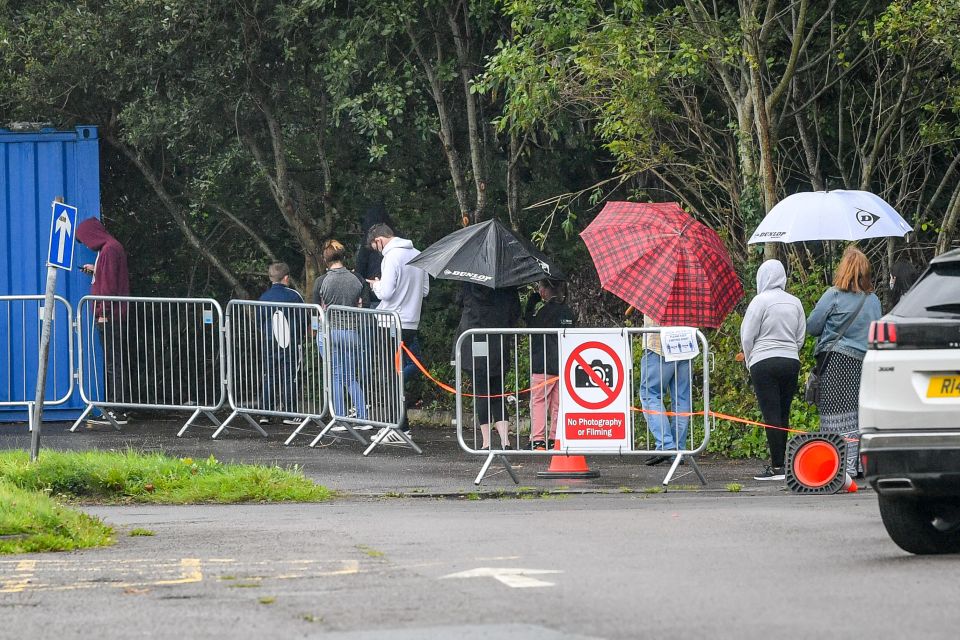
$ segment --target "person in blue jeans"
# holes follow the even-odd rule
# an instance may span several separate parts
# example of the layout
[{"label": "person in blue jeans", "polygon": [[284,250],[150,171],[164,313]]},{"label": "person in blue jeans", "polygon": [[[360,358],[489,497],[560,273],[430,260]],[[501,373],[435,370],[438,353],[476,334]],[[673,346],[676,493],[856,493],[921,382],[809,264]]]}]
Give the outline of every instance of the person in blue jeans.
[{"label": "person in blue jeans", "polygon": [[[322,354],[330,359],[333,409],[337,417],[348,417],[345,395],[349,395],[356,419],[367,420],[367,412],[365,394],[358,378],[358,367],[357,356],[360,350],[357,319],[336,313],[331,319],[329,350],[326,354],[322,336],[318,336],[318,344]],[[335,240],[328,240],[325,245],[322,254],[327,270],[325,274],[316,280],[313,291],[313,302],[320,305],[325,309],[332,305],[351,307],[363,307],[364,283],[358,276],[345,268],[343,263],[345,250],[343,245]]]},{"label": "person in blue jeans", "polygon": [[[647,425],[655,440],[655,449],[666,451],[677,451],[687,448],[686,440],[690,417],[662,415],[667,412],[688,413],[692,411],[691,394],[691,364],[689,360],[667,362],[664,358],[659,335],[652,333],[645,336],[645,348],[641,360],[641,379],[639,391]],[[646,464],[651,466],[659,464],[669,459],[665,454],[647,459]],[[655,327],[660,326],[649,318],[645,318],[644,327]],[[671,399],[671,407],[667,409],[664,400],[668,394]]]}]

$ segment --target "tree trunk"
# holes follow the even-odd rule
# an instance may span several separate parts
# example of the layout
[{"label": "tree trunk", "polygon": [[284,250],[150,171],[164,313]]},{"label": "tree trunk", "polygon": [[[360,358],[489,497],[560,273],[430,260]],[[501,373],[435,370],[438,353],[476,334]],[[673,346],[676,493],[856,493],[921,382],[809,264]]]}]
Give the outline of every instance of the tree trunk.
[{"label": "tree trunk", "polygon": [[[429,90],[436,106],[440,129],[438,133],[447,163],[460,211],[460,219],[458,223],[465,226],[471,218],[466,183],[462,172],[461,161],[454,142],[453,125],[452,120],[443,91],[443,84],[438,75],[437,70],[426,55],[411,24],[406,23],[406,31],[422,68],[427,78]],[[437,66],[442,62],[442,49],[438,34],[434,34],[434,38],[437,56]]]},{"label": "tree trunk", "polygon": [[960,183],[954,190],[947,208],[938,238],[936,249],[936,255],[946,252],[950,247],[960,212]]},{"label": "tree trunk", "polygon": [[464,28],[462,31],[457,20],[457,12],[452,10],[448,5],[446,9],[448,24],[452,33],[457,55],[458,66],[463,92],[468,129],[468,143],[476,195],[474,210],[471,217],[473,223],[479,222],[482,217],[486,203],[486,171],[484,165],[483,140],[480,135],[480,128],[478,123],[476,95],[471,89],[472,74],[470,55],[469,24],[468,3],[462,0],[458,5],[463,13]]},{"label": "tree trunk", "polygon": [[154,191],[176,224],[183,234],[189,245],[221,275],[237,296],[244,298],[250,298],[248,290],[244,287],[231,269],[203,243],[193,230],[188,222],[186,213],[178,206],[172,197],[162,184],[161,180],[139,150],[135,150],[111,135],[105,136],[109,143],[123,153],[137,168]]}]

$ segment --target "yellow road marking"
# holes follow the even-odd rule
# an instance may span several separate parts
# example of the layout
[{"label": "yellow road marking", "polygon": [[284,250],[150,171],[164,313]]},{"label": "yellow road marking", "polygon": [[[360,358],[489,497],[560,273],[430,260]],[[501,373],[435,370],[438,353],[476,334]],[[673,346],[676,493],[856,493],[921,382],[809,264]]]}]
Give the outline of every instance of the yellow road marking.
[{"label": "yellow road marking", "polygon": [[164,580],[148,583],[155,586],[185,584],[199,582],[204,578],[201,569],[201,559],[181,559],[180,564],[182,575],[180,578],[171,580]]},{"label": "yellow road marking", "polygon": [[[83,566],[64,561],[39,561],[40,568],[55,572],[62,576],[66,573],[73,572],[75,579],[64,584],[55,584],[36,582],[32,580],[38,561],[30,560],[18,561],[15,575],[0,583],[0,593],[20,592],[28,589],[32,591],[67,591],[107,587],[135,592],[139,589],[160,586],[172,586],[202,582],[204,578],[202,567],[204,563],[217,562],[222,571],[235,561],[231,559],[204,560],[193,557],[176,560],[157,561],[143,560],[130,560]],[[274,562],[262,561],[238,564],[237,569],[258,567],[267,564],[286,566],[287,571],[276,575],[242,576],[243,580],[292,580],[357,574],[361,572],[360,562],[352,559],[338,561],[339,567],[321,571],[310,570],[321,561],[311,559]],[[78,574],[88,574],[93,571],[115,575],[118,581],[93,578],[77,580]],[[176,577],[153,579],[143,574],[152,569],[169,574],[177,570]],[[118,571],[109,571],[112,565],[127,564]]]},{"label": "yellow road marking", "polygon": [[15,570],[15,575],[11,578],[4,580],[0,589],[0,593],[16,593],[24,591],[32,579],[36,564],[36,560],[22,560],[17,562]]}]

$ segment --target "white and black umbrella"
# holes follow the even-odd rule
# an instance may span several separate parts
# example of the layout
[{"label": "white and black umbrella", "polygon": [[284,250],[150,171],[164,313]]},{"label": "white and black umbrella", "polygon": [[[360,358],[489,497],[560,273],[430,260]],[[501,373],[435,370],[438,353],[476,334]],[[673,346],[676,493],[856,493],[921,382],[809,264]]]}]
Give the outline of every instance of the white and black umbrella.
[{"label": "white and black umbrella", "polygon": [[772,208],[750,238],[748,244],[768,242],[795,242],[825,240],[838,240],[855,241],[873,238],[904,236],[913,229],[894,208],[877,195],[865,191],[849,190],[824,191],[796,193],[785,198]]},{"label": "white and black umbrella", "polygon": [[454,231],[428,247],[408,264],[424,270],[437,278],[469,282],[493,288],[511,287],[531,283],[545,278],[566,279],[560,268],[529,242],[515,234],[495,218]]}]

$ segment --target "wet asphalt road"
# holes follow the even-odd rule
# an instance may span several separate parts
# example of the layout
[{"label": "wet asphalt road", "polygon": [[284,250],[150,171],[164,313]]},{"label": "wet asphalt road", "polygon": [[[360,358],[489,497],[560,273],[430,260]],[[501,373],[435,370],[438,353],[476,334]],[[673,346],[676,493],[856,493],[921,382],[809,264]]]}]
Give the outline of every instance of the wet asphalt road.
[{"label": "wet asphalt road", "polygon": [[[63,424],[45,425],[43,444],[47,449],[136,449],[185,456],[300,466],[308,476],[341,492],[341,497],[327,504],[291,505],[85,507],[117,528],[117,546],[72,553],[0,557],[0,638],[264,638],[321,637],[337,639],[612,638],[957,638],[960,557],[916,558],[899,551],[885,535],[872,492],[837,496],[794,496],[778,485],[752,481],[760,461],[701,460],[709,484],[702,489],[691,475],[678,479],[669,492],[659,493],[665,467],[647,468],[639,459],[590,457],[590,466],[601,471],[599,480],[549,480],[536,477],[546,460],[517,460],[521,484],[546,494],[540,498],[492,498],[516,488],[504,472],[487,479],[479,489],[472,482],[482,461],[459,451],[451,429],[417,429],[414,435],[425,451],[421,457],[400,449],[383,449],[363,458],[358,444],[339,441],[317,449],[281,444],[290,428],[274,425],[269,439],[237,431],[216,442],[201,428],[177,439],[175,422],[136,422],[118,434],[105,427],[69,434]],[[23,426],[0,428],[0,449],[25,447],[30,438]],[[155,532],[153,537],[129,537],[135,526]],[[734,483],[743,487],[738,494],[726,489]]]},{"label": "wet asphalt road", "polygon": [[[320,505],[152,506],[87,508],[118,528],[116,547],[71,553],[6,557],[0,560],[0,638],[283,638],[298,637],[411,639],[416,638],[771,638],[957,638],[960,557],[918,558],[902,553],[886,538],[872,494],[821,497],[771,494],[636,493],[476,500],[423,498],[344,499]],[[132,527],[151,529],[154,537],[128,537]]]}]

